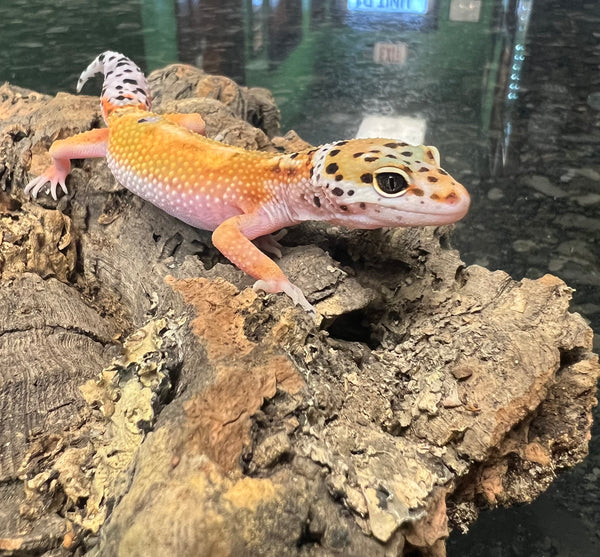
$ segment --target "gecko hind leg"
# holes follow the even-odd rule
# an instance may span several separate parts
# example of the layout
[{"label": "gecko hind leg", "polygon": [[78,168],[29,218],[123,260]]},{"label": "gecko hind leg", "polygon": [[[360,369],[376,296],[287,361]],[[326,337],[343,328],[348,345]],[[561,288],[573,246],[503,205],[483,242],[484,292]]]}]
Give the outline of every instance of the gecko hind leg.
[{"label": "gecko hind leg", "polygon": [[279,259],[282,257],[282,247],[279,242],[287,233],[287,229],[283,229],[276,233],[258,237],[253,241],[256,246],[260,249],[265,252],[273,255]]}]

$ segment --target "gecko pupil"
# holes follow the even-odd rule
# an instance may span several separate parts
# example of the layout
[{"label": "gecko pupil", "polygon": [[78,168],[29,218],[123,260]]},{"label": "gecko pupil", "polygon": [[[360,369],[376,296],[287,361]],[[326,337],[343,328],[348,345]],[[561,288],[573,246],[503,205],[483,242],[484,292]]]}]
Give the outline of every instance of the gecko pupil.
[{"label": "gecko pupil", "polygon": [[404,176],[397,173],[385,172],[377,175],[376,178],[379,188],[383,193],[390,194],[398,194],[405,190],[409,186]]}]

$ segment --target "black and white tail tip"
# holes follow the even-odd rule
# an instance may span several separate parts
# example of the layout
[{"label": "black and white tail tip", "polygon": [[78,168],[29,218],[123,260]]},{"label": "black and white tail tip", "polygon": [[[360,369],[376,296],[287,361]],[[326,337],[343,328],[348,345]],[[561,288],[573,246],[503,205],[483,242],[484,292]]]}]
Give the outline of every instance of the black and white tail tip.
[{"label": "black and white tail tip", "polygon": [[123,54],[111,51],[106,51],[96,57],[93,61],[81,75],[77,84],[77,89],[79,93],[88,79],[98,73],[104,73],[104,80],[102,92],[102,108],[105,119],[115,108],[133,105],[149,111],[151,104],[148,84],[146,78],[138,66]]}]

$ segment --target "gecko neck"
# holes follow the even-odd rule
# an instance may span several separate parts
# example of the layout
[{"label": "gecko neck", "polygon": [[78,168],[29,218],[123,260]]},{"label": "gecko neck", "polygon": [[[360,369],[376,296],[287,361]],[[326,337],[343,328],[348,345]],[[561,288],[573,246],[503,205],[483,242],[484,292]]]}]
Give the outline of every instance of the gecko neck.
[{"label": "gecko neck", "polygon": [[295,221],[300,222],[310,220],[323,220],[325,206],[329,205],[326,194],[324,197],[322,185],[319,183],[324,159],[327,153],[333,145],[328,144],[310,150],[281,156],[280,165],[284,172],[290,174],[291,178],[284,187],[282,194],[291,216]]}]

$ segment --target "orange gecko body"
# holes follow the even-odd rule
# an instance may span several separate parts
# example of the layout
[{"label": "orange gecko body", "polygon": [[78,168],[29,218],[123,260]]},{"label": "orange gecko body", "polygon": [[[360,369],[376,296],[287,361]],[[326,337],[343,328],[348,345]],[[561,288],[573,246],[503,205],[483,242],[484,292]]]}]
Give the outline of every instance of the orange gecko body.
[{"label": "orange gecko body", "polygon": [[[415,146],[392,139],[357,139],[335,142],[299,153],[279,154],[250,151],[220,143],[204,137],[204,124],[199,115],[159,114],[151,112],[145,79],[139,68],[123,55],[107,52],[99,56],[82,75],[78,87],[93,73],[104,70],[105,78],[102,101],[107,128],[88,132],[54,143],[50,150],[55,162],[43,175],[29,183],[25,189],[35,197],[43,188],[49,188],[55,198],[58,184],[66,192],[65,179],[70,169],[70,159],[106,156],[109,167],[119,182],[136,194],[190,225],[213,231],[213,243],[235,265],[257,279],[254,287],[269,292],[284,292],[310,312],[314,310],[299,288],[291,283],[274,261],[257,248],[251,241],[287,226],[308,220],[318,220],[354,228],[437,225],[455,222],[467,213],[470,201],[466,189],[441,168],[437,148],[426,146]],[[271,239],[261,243],[277,254],[279,245]]]}]

